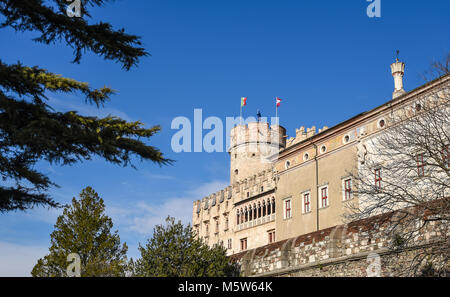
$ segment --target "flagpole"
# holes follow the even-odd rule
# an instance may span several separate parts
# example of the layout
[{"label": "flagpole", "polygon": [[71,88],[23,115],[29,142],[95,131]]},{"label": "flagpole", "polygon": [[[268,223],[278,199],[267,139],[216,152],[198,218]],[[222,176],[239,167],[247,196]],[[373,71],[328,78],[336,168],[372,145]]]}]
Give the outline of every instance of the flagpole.
[{"label": "flagpole", "polygon": [[279,125],[278,114],[278,108],[277,99],[275,100],[276,102],[276,120],[278,125]]},{"label": "flagpole", "polygon": [[240,125],[242,125],[242,100],[241,98],[240,111]]}]

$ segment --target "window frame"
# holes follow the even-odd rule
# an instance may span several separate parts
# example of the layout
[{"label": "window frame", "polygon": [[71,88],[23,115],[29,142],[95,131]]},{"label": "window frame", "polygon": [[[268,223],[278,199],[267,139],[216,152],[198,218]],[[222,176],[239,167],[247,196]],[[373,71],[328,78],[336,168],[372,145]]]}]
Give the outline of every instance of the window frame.
[{"label": "window frame", "polygon": [[377,127],[378,129],[382,129],[386,127],[386,123],[387,123],[386,119],[383,117],[381,118],[377,121]]},{"label": "window frame", "polygon": [[[320,207],[321,209],[325,208],[329,206],[329,194],[328,185],[320,187]],[[323,196],[324,191],[325,189],[326,196]],[[324,206],[324,201],[326,201],[326,203]]]},{"label": "window frame", "polygon": [[241,251],[246,251],[248,246],[247,245],[247,237],[245,238],[240,239],[240,245]]},{"label": "window frame", "polygon": [[268,243],[270,244],[275,242],[275,230],[273,229],[271,230],[269,230],[268,233]]},{"label": "window frame", "polygon": [[[290,198],[286,198],[288,199],[284,199],[283,203],[284,209],[284,218],[285,220],[293,218],[292,217],[292,199]],[[289,206],[289,208],[286,207]]]},{"label": "window frame", "polygon": [[344,144],[348,144],[350,142],[351,138],[349,133],[345,134],[342,138],[343,145]]},{"label": "window frame", "polygon": [[219,219],[216,219],[215,222],[215,233],[219,233],[220,224]]},{"label": "window frame", "polygon": [[[381,189],[382,185],[382,170],[381,168],[378,168],[374,169],[374,185],[376,189]],[[378,172],[378,176],[377,174]]]},{"label": "window frame", "polygon": [[424,161],[424,153],[422,152],[416,154],[416,159],[417,173],[419,177],[423,177],[425,174],[425,165],[426,165]]},{"label": "window frame", "polygon": [[290,160],[286,160],[285,163],[285,169],[289,169],[291,166],[291,161]]},{"label": "window frame", "polygon": [[[353,198],[352,183],[353,182],[351,177],[347,177],[342,180],[343,190],[343,201],[347,201],[352,199]],[[347,187],[348,186],[350,187]]]},{"label": "window frame", "polygon": [[[302,213],[305,214],[310,213],[312,211],[311,206],[311,195],[310,191],[308,191],[303,193],[302,194]],[[308,200],[305,199],[307,196]],[[306,209],[307,208],[309,209]]]}]

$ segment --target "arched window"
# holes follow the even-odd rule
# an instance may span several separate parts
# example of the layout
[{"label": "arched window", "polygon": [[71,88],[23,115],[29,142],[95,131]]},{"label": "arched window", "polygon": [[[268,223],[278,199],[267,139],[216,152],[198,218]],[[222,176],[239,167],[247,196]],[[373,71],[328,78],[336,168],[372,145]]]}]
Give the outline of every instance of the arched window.
[{"label": "arched window", "polygon": [[258,218],[262,217],[261,216],[261,204],[262,203],[258,202]]},{"label": "arched window", "polygon": [[263,201],[262,206],[262,215],[263,217],[266,216],[266,203],[267,202]]},{"label": "arched window", "polygon": [[249,205],[249,221],[253,220],[252,219],[253,212],[252,207],[253,206]]},{"label": "arched window", "polygon": [[253,208],[253,218],[256,219],[257,217],[257,208],[256,203],[254,203]]},{"label": "arched window", "polygon": [[272,208],[269,197],[267,200],[267,215],[269,215],[273,212],[271,212],[272,210]]},{"label": "arched window", "polygon": [[239,208],[236,212],[237,223],[239,226],[240,222],[240,215]]},{"label": "arched window", "polygon": [[245,215],[245,222],[249,221],[248,220],[248,211],[246,206],[244,211]]},{"label": "arched window", "polygon": [[244,212],[242,208],[241,209],[241,213],[240,211],[241,215],[241,224],[244,223]]},{"label": "arched window", "polygon": [[272,198],[272,213],[275,213],[275,198]]}]

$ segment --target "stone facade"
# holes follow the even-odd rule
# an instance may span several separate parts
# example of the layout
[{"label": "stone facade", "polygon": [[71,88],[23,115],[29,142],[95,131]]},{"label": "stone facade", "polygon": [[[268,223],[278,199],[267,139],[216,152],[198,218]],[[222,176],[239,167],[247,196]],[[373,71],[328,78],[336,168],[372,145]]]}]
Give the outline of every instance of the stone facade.
[{"label": "stone facade", "polygon": [[221,243],[228,248],[230,254],[236,253],[241,250],[240,239],[247,239],[246,249],[250,249],[267,244],[268,232],[275,230],[275,184],[273,171],[268,169],[248,178],[235,183],[225,189],[204,198],[200,201],[194,202],[193,219],[193,225],[195,232],[205,239],[209,245]]},{"label": "stone facade", "polygon": [[[296,129],[296,136],[288,139],[285,128],[277,125],[271,127],[266,123],[253,123],[237,126],[231,130],[230,161],[230,186],[195,202],[193,206],[193,226],[198,235],[206,240],[207,244],[223,244],[231,255],[269,245],[281,246],[285,241],[304,236],[329,236],[334,227],[344,224],[343,216],[349,203],[357,207],[360,203],[359,198],[354,195],[351,174],[358,171],[361,163],[365,160],[369,141],[384,131],[398,112],[415,105],[416,101],[450,85],[450,74],[405,93],[400,94],[403,89],[402,79],[404,71],[404,64],[398,61],[393,64],[392,72],[395,79],[395,98],[369,111],[362,113],[331,128],[325,127],[317,131],[315,127]],[[306,238],[303,243],[312,254],[293,259],[295,265],[310,265],[309,257],[315,258],[320,257],[321,261],[332,258],[326,250],[324,241],[316,238],[313,246]],[[273,260],[270,268],[259,267],[258,271],[272,270],[283,262]],[[359,253],[352,250],[347,256]],[[273,153],[272,157],[267,158],[268,151]],[[362,252],[362,247],[348,247],[358,249]]]},{"label": "stone facade", "polygon": [[369,276],[374,274],[377,270],[370,270],[375,258],[379,258],[380,268],[378,276],[397,276],[401,270],[400,266],[405,265],[414,257],[416,249],[425,248],[435,239],[439,238],[439,234],[434,227],[436,223],[432,223],[418,233],[414,241],[415,247],[398,253],[393,250],[391,237],[386,235],[387,224],[374,229],[369,220],[363,220],[306,234],[278,242],[231,256],[232,261],[237,262],[241,267],[242,276]]},{"label": "stone facade", "polygon": [[269,124],[264,122],[256,122],[245,125],[239,125],[230,130],[230,146],[229,150],[230,158],[230,180],[231,184],[238,182],[259,174],[262,171],[272,169],[272,163],[267,158],[285,147],[286,143],[286,131],[283,127],[276,125],[269,126]]}]

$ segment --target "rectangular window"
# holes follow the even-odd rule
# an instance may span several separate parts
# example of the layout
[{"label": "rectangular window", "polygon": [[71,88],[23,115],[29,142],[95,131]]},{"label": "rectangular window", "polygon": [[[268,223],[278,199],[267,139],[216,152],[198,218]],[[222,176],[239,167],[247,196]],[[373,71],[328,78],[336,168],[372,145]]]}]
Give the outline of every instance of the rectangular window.
[{"label": "rectangular window", "polygon": [[310,198],[310,193],[306,193],[304,194],[303,195],[303,213],[307,213],[311,211]]},{"label": "rectangular window", "polygon": [[344,200],[350,200],[352,197],[352,180],[349,178],[344,180]]},{"label": "rectangular window", "polygon": [[219,221],[217,218],[216,223],[216,228],[215,233],[218,233],[219,231]]},{"label": "rectangular window", "polygon": [[269,231],[268,234],[268,240],[269,244],[275,242],[275,230],[271,230],[273,231]]},{"label": "rectangular window", "polygon": [[240,240],[241,246],[241,251],[243,251],[247,250],[247,238],[244,238]]},{"label": "rectangular window", "polygon": [[381,188],[381,183],[382,179],[381,174],[381,169],[375,169],[374,174],[375,172],[375,187],[379,189]]},{"label": "rectangular window", "polygon": [[328,187],[323,187],[320,192],[321,194],[321,206],[322,208],[327,207],[329,203],[328,202]]},{"label": "rectangular window", "polygon": [[424,154],[422,153],[418,154],[417,154],[416,158],[417,164],[417,168],[418,176],[420,177],[424,176],[424,170],[425,166],[424,159]]},{"label": "rectangular window", "polygon": [[232,239],[228,239],[228,249],[232,249]]},{"label": "rectangular window", "polygon": [[285,201],[285,219],[287,219],[291,218],[292,215],[291,210],[291,201],[292,200],[288,199],[286,200]]}]

